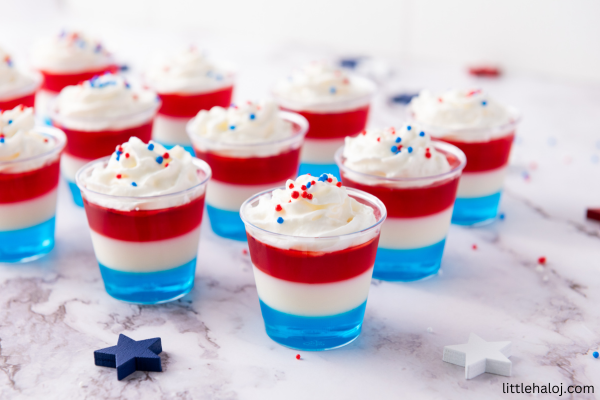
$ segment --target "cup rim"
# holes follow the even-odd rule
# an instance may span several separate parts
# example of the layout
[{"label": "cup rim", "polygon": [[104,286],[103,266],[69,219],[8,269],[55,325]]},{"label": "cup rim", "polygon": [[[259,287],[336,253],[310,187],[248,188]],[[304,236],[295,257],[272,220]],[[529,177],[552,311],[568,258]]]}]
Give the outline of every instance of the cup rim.
[{"label": "cup rim", "polygon": [[274,145],[291,143],[304,138],[307,133],[309,128],[309,124],[306,118],[299,114],[294,112],[284,111],[279,110],[279,115],[283,120],[294,123],[300,127],[300,131],[292,136],[280,139],[269,141],[253,143],[234,143],[222,142],[204,138],[197,135],[191,132],[191,123],[196,117],[192,118],[186,125],[186,131],[192,142],[192,145],[195,141],[212,146],[217,146],[226,147],[229,149],[251,149],[268,145]]},{"label": "cup rim", "polygon": [[330,240],[334,238],[345,238],[371,231],[381,225],[385,220],[387,216],[387,210],[384,204],[376,197],[364,191],[348,187],[346,189],[349,195],[360,197],[379,208],[381,214],[379,219],[372,225],[359,231],[349,233],[341,235],[332,236],[310,237],[290,235],[273,232],[257,226],[246,219],[244,215],[244,210],[251,203],[262,196],[271,193],[277,189],[285,189],[285,185],[281,187],[276,187],[259,192],[244,201],[240,208],[240,217],[244,223],[261,232],[281,238],[292,239],[296,239],[315,240],[319,241],[324,240]]},{"label": "cup rim", "polygon": [[462,171],[465,167],[467,161],[466,156],[462,150],[451,144],[438,140],[433,140],[432,144],[436,150],[438,149],[456,156],[460,162],[458,166],[453,167],[450,171],[439,174],[422,177],[400,177],[396,178],[390,177],[384,177],[356,171],[344,165],[343,160],[343,153],[345,145],[342,146],[335,152],[334,159],[341,171],[352,173],[365,178],[391,182],[415,182],[427,180],[441,180],[445,178],[450,177],[458,172]]},{"label": "cup rim", "polygon": [[83,174],[90,170],[98,164],[105,163],[110,160],[111,156],[106,156],[87,163],[78,170],[75,178],[77,186],[81,191],[98,196],[126,201],[153,200],[157,200],[179,196],[192,191],[206,184],[210,179],[212,175],[212,171],[209,165],[205,162],[193,156],[192,161],[196,167],[202,170],[206,175],[202,181],[195,185],[189,188],[176,192],[169,193],[151,196],[121,196],[98,192],[90,189],[86,187],[83,181]]},{"label": "cup rim", "polygon": [[23,75],[27,77],[32,79],[32,82],[15,89],[13,89],[3,93],[0,93],[0,101],[10,101],[14,99],[32,94],[34,94],[41,88],[43,79],[42,75],[38,72],[34,71],[25,71],[19,70],[18,72]]},{"label": "cup rim", "polygon": [[26,158],[7,161],[0,161],[0,165],[15,165],[21,163],[33,161],[42,158],[48,157],[53,155],[62,151],[66,145],[67,140],[65,133],[61,130],[55,127],[45,126],[35,126],[32,130],[43,135],[52,137],[57,141],[55,146],[52,149],[40,154],[30,157]]}]

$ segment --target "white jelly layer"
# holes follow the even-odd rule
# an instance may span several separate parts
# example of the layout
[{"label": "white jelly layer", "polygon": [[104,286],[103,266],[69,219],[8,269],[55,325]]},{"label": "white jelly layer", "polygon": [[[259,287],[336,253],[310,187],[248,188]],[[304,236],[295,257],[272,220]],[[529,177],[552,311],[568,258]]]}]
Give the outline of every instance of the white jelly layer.
[{"label": "white jelly layer", "polygon": [[349,311],[359,306],[366,301],[372,277],[373,268],[354,278],[331,283],[311,284],[291,282],[273,277],[263,272],[254,266],[254,273],[258,295],[261,300],[270,307],[281,312],[302,316],[332,316]]},{"label": "white jelly layer", "polygon": [[451,205],[449,208],[438,213],[423,217],[407,218],[397,218],[389,217],[383,222],[379,242],[379,247],[381,248],[398,250],[403,249],[414,249],[429,246],[439,242],[446,237],[450,224],[453,208]]},{"label": "white jelly layer", "polygon": [[227,183],[211,179],[209,182],[206,197],[206,203],[211,206],[222,210],[239,212],[241,206],[243,202],[255,194],[272,188],[276,188],[284,186],[287,182],[285,181],[262,185],[240,185]]},{"label": "white jelly layer", "polygon": [[328,139],[314,139],[306,138],[301,153],[301,162],[313,164],[334,164],[334,154],[344,143],[344,138]]},{"label": "white jelly layer", "polygon": [[167,270],[184,265],[196,257],[198,251],[200,232],[200,226],[188,233],[174,238],[154,241],[136,242],[113,239],[90,230],[94,249],[98,262],[104,266],[115,270],[127,272],[154,272]]},{"label": "white jelly layer", "polygon": [[186,126],[190,119],[191,118],[182,118],[170,117],[158,114],[155,118],[153,126],[152,137],[157,142],[168,145],[180,145],[191,146],[191,141],[186,132]]},{"label": "white jelly layer", "polygon": [[9,231],[27,228],[37,225],[54,217],[56,211],[57,193],[57,187],[47,194],[28,200],[12,203],[4,203],[0,204],[0,231]]},{"label": "white jelly layer", "polygon": [[62,174],[67,181],[74,183],[76,174],[79,169],[92,160],[84,159],[73,156],[66,153],[63,153],[61,157],[60,169]]},{"label": "white jelly layer", "polygon": [[497,169],[480,172],[463,172],[460,178],[457,194],[457,198],[476,198],[491,195],[500,192],[502,189],[507,169],[507,165]]}]

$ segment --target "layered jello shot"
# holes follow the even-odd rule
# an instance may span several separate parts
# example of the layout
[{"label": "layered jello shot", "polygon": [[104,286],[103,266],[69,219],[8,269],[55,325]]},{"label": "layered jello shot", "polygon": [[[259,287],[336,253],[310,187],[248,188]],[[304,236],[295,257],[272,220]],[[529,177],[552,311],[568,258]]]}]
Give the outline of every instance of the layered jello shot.
[{"label": "layered jello shot", "polygon": [[360,334],[376,255],[381,226],[386,217],[386,208],[380,200],[362,191],[344,187],[331,173],[319,176],[303,175],[294,180],[288,180],[284,187],[268,190],[251,197],[242,205],[240,213],[246,227],[249,247],[262,314],[268,336],[279,344],[301,350],[326,350],[343,346],[355,340]]},{"label": "layered jello shot", "polygon": [[153,129],[153,140],[160,143],[169,148],[175,145],[180,145],[193,154],[193,150],[190,139],[186,132],[186,124],[202,110],[209,110],[214,107],[228,107],[231,103],[234,84],[234,74],[230,67],[226,67],[209,59],[201,52],[192,47],[187,50],[165,58],[157,62],[147,73],[146,79],[149,86],[158,93],[162,101]]},{"label": "layered jello shot", "polygon": [[463,225],[477,225],[492,222],[496,218],[511,148],[520,115],[514,108],[501,105],[481,90],[452,90],[436,94],[429,91],[423,91],[410,102],[410,114],[412,119],[426,128],[427,132],[436,138],[456,146],[466,154],[467,164],[461,177],[452,219],[452,223]]},{"label": "layered jello shot", "polygon": [[216,106],[209,111],[202,111],[188,124],[188,133],[191,140],[197,157],[207,162],[213,171],[206,200],[208,213],[213,231],[219,236],[242,241],[246,240],[246,231],[239,214],[240,207],[245,200],[252,195],[273,187],[283,186],[287,180],[297,176],[301,148],[308,126],[307,120],[298,114],[280,111],[274,102],[265,101],[258,103],[250,102],[225,108]]},{"label": "layered jello shot", "polygon": [[146,304],[162,303],[179,298],[189,292],[193,287],[206,187],[211,174],[209,166],[204,162],[194,158],[182,148],[178,146],[168,150],[153,141],[147,144],[133,136],[129,141],[118,146],[112,155],[87,164],[77,173],[77,183],[82,193],[94,249],[107,292],[114,298],[125,301]]},{"label": "layered jello shot", "polygon": [[59,159],[66,142],[65,134],[57,129],[49,127],[34,127],[33,109],[20,106],[13,109],[0,112],[0,262],[23,262],[36,259],[50,252],[54,246],[55,217],[59,172]]},{"label": "layered jello shot", "polygon": [[0,110],[11,110],[20,105],[27,107],[33,107],[36,93],[40,87],[41,79],[39,76],[25,73],[16,68],[11,56],[0,48]]},{"label": "layered jello shot", "polygon": [[345,136],[354,136],[365,128],[368,120],[370,105],[375,89],[375,85],[367,79],[361,77],[347,75],[344,71],[324,62],[314,62],[295,72],[277,84],[273,92],[274,97],[282,109],[299,113],[309,121],[309,130],[302,150],[300,171],[301,175],[308,173],[318,177],[321,173],[330,172],[339,177],[339,172],[334,161],[335,151],[343,144]]},{"label": "layered jello shot", "polygon": [[444,249],[446,236],[449,228],[460,176],[466,162],[463,152],[456,147],[442,142],[434,142],[426,132],[415,126],[407,125],[400,128],[369,129],[354,137],[346,137],[345,146],[335,154],[341,172],[343,183],[349,187],[362,190],[376,196],[385,204],[388,216],[382,226],[373,278],[392,281],[411,281],[425,278],[438,272]]},{"label": "layered jello shot", "polygon": [[88,37],[81,32],[69,31],[63,31],[57,35],[43,39],[36,44],[32,51],[32,64],[43,76],[43,83],[41,89],[37,94],[35,102],[36,114],[47,119],[50,105],[52,101],[59,93],[63,89],[68,86],[75,85],[107,72],[116,72],[118,68],[112,56],[99,41]]},{"label": "layered jello shot", "polygon": [[67,146],[61,162],[61,172],[69,185],[76,205],[83,206],[80,192],[75,183],[76,172],[84,165],[90,161],[109,155],[114,152],[116,147],[134,135],[146,143],[151,139],[153,123],[160,101],[154,92],[147,90],[134,90],[124,78],[113,74],[106,74],[73,86],[69,86],[62,90],[50,109],[52,124],[65,132],[68,139]]}]

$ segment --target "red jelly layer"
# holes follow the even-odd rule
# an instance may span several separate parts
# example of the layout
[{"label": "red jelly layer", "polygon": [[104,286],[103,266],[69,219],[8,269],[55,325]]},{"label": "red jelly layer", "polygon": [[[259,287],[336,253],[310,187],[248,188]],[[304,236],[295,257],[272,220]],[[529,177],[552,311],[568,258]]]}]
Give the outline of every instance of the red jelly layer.
[{"label": "red jelly layer", "polygon": [[465,153],[467,161],[464,172],[477,172],[486,171],[499,168],[507,164],[509,157],[512,144],[514,140],[514,132],[506,136],[485,142],[463,142],[444,139],[443,141],[451,144],[459,148]]},{"label": "red jelly layer", "polygon": [[300,148],[296,149],[292,149],[276,155],[267,157],[236,158],[232,157],[228,157],[211,152],[203,152],[195,147],[196,156],[208,163],[212,170],[212,179],[227,183],[245,185],[253,185],[274,183],[283,181],[295,177],[298,171]]},{"label": "red jelly layer", "polygon": [[82,131],[68,128],[55,123],[54,125],[64,131],[67,137],[66,153],[84,159],[95,159],[110,155],[115,151],[116,146],[128,141],[130,137],[135,136],[147,143],[151,140],[153,120],[142,125],[121,130]]},{"label": "red jelly layer", "polygon": [[286,250],[271,246],[256,239],[247,232],[248,243],[253,264],[263,272],[276,278],[292,282],[314,284],[337,282],[355,277],[365,272],[374,265],[378,245],[379,235],[366,243],[346,249],[329,253],[308,251]]},{"label": "red jelly layer", "polygon": [[308,111],[301,111],[288,109],[281,107],[284,110],[294,112],[302,115],[308,120],[309,128],[306,137],[316,139],[327,139],[342,138],[355,135],[361,131],[366,127],[370,106],[368,105],[348,111],[340,112],[319,113]]},{"label": "red jelly layer", "polygon": [[197,94],[159,94],[162,104],[159,110],[159,114],[165,115],[170,117],[191,118],[195,116],[201,110],[209,110],[215,106],[228,107],[231,103],[233,89],[233,85],[216,91]]},{"label": "red jelly layer", "polygon": [[35,97],[35,92],[29,94],[12,99],[0,100],[0,110],[11,110],[20,105],[27,107],[34,107]]},{"label": "red jelly layer", "polygon": [[115,73],[119,68],[115,65],[109,65],[101,68],[83,72],[75,73],[57,73],[40,70],[43,76],[43,81],[42,88],[48,91],[57,93],[67,86],[76,85],[84,81],[92,79],[94,76],[101,75],[107,72]]},{"label": "red jelly layer", "polygon": [[49,164],[37,169],[13,174],[7,173],[0,173],[0,203],[13,203],[32,199],[44,195],[57,187],[59,178],[59,158]]},{"label": "red jelly layer", "polygon": [[92,230],[107,237],[124,241],[141,242],[169,239],[185,234],[197,228],[202,220],[204,204],[204,194],[188,203],[180,206],[165,209],[151,210],[142,210],[122,211],[103,207],[90,202],[84,197],[83,199],[89,225]]}]

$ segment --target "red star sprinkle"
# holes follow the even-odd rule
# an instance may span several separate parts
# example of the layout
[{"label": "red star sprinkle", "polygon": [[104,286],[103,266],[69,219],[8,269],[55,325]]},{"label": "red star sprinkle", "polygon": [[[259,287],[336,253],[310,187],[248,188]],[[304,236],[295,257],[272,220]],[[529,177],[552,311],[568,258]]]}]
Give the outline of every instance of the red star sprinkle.
[{"label": "red star sprinkle", "polygon": [[170,157],[169,158],[169,153],[167,152],[163,154],[163,158],[165,159],[169,159]]},{"label": "red star sprinkle", "polygon": [[277,213],[278,212],[282,211],[282,209],[281,205],[278,204],[275,209],[276,209]]}]

